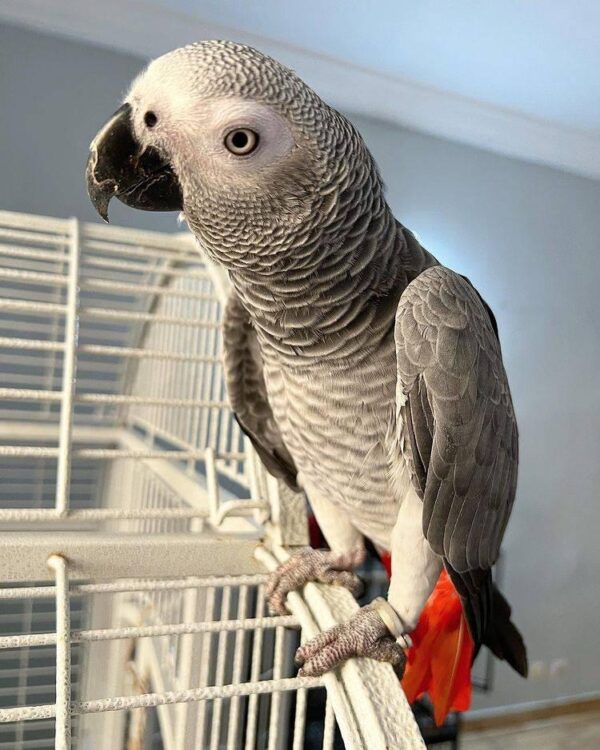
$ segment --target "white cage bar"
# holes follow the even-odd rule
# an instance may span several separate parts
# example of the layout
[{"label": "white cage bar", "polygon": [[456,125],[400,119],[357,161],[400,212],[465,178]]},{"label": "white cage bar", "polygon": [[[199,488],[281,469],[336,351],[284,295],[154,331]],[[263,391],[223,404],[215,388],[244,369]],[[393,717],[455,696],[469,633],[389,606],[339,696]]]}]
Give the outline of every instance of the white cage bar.
[{"label": "white cage bar", "polygon": [[297,678],[292,656],[298,642],[348,618],[358,606],[347,591],[313,584],[288,597],[290,616],[274,617],[265,612],[264,577],[297,546],[307,543],[305,502],[267,475],[227,406],[221,367],[220,319],[228,285],[224,275],[204,260],[188,232],[167,235],[0,211],[0,571],[0,748],[92,748],[96,750],[151,750],[333,748],[338,732],[346,749],[422,748],[424,744],[390,665],[357,658],[319,679]]}]

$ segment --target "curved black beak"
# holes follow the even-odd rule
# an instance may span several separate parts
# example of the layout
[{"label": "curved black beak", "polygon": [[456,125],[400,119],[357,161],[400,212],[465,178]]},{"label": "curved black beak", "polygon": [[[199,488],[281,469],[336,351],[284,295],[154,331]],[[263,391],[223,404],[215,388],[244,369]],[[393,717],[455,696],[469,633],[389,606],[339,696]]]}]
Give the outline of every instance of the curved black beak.
[{"label": "curved black beak", "polygon": [[179,211],[183,209],[183,198],[180,184],[169,163],[162,158],[156,149],[150,147],[143,150],[134,135],[131,118],[131,105],[123,104],[100,130],[92,142],[86,168],[86,175],[88,194],[92,203],[102,218],[108,222],[108,207],[111,199],[115,196],[126,205],[143,210],[156,211]]}]

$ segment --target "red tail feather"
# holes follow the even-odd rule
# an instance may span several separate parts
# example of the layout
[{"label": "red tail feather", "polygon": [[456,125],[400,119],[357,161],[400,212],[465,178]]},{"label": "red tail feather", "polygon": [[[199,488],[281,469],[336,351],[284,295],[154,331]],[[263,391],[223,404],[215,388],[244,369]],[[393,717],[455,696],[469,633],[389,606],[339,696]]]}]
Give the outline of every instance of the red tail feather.
[{"label": "red tail feather", "polygon": [[[426,692],[434,705],[434,718],[437,725],[442,725],[449,711],[465,711],[471,706],[471,681],[470,676],[474,645],[467,626],[459,597],[447,574],[444,570],[424,608],[416,628],[411,634],[413,645],[407,652],[407,667],[401,684],[411,704]],[[381,558],[389,576],[391,573],[391,557],[384,553]]]}]

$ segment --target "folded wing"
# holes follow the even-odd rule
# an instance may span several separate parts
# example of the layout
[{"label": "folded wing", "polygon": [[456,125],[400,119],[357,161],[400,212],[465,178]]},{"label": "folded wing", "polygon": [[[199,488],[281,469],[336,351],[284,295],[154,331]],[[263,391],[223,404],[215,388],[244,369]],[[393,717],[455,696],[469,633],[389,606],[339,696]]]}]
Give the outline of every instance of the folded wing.
[{"label": "folded wing", "polygon": [[248,436],[266,468],[271,474],[283,480],[294,490],[298,489],[296,481],[297,469],[284,443],[269,403],[263,373],[261,354],[249,316],[235,292],[231,289],[224,312],[223,327],[224,370],[226,386],[230,402],[236,418],[244,433]]}]

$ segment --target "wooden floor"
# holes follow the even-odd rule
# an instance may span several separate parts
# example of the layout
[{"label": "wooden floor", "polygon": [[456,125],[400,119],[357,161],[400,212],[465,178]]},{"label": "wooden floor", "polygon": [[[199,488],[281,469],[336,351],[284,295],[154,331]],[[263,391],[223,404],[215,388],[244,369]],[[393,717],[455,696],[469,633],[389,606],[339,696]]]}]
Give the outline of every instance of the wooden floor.
[{"label": "wooden floor", "polygon": [[460,746],[461,750],[600,750],[600,711],[533,721],[511,727],[491,729],[482,731],[462,732]]}]

